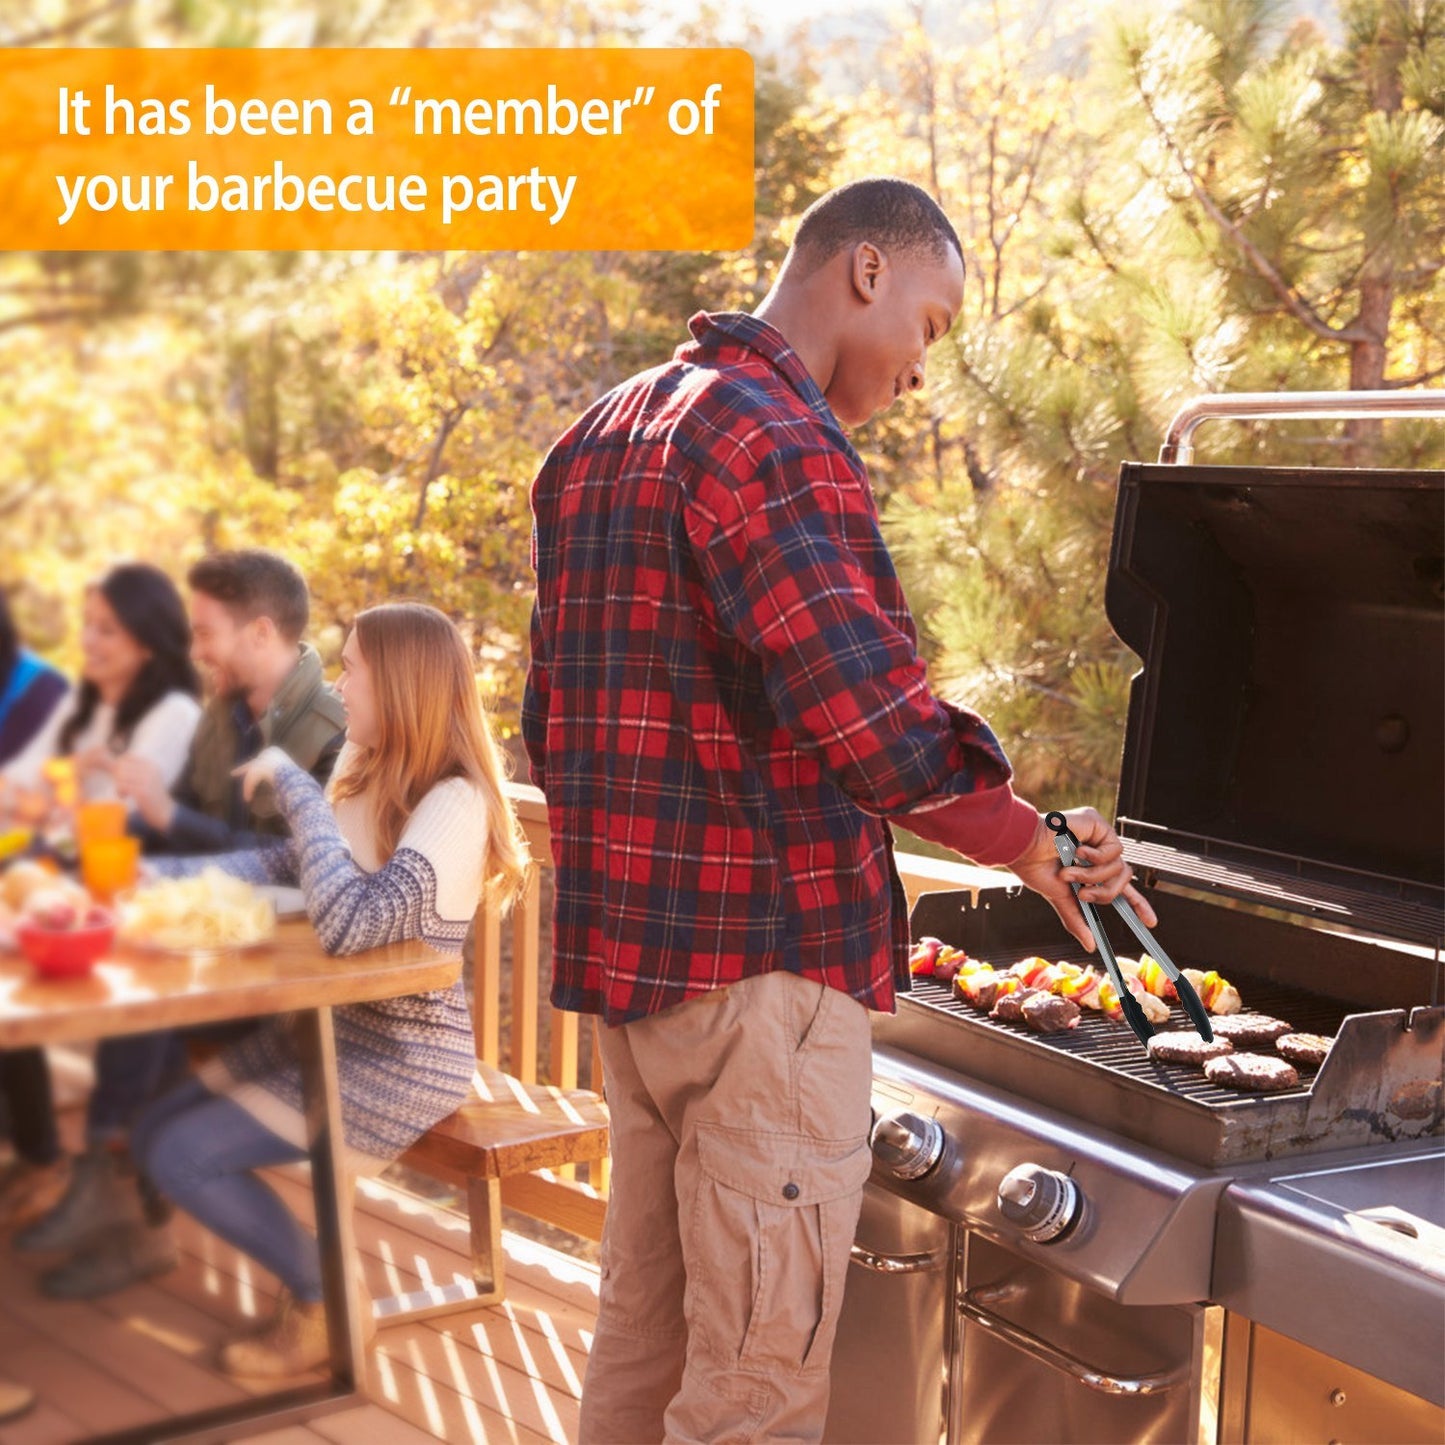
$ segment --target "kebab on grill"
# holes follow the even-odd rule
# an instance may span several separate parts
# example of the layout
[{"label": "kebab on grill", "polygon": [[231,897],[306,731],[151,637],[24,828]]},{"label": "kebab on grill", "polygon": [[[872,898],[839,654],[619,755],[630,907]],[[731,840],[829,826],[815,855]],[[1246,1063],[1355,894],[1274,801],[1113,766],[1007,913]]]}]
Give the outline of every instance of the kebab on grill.
[{"label": "kebab on grill", "polygon": [[[1149,992],[1140,978],[1136,976],[1132,978],[1125,976],[1125,982],[1131,994],[1138,1002],[1148,1022],[1156,1025],[1168,1022],[1170,1015],[1169,1005],[1161,998]],[[1118,1014],[1110,1016],[1117,1018],[1122,1017],[1122,1006],[1119,1006]]]},{"label": "kebab on grill", "polygon": [[1000,992],[989,1012],[990,1016],[1003,1022],[1023,1023],[1023,1003],[1040,991],[1015,983],[1014,987],[1007,991]]},{"label": "kebab on grill", "polygon": [[[1019,961],[1010,971],[1020,977],[1026,986],[1045,988],[1083,1007],[1095,1008],[1116,1022],[1122,1019],[1123,1011],[1111,981],[1094,970],[1067,963],[1050,964],[1038,956]],[[1135,969],[1135,976],[1130,977],[1128,971],[1121,968],[1130,991],[1139,1001],[1150,1023],[1164,1023],[1169,1017],[1168,1006],[1159,998],[1151,994],[1138,974],[1138,964],[1130,960]]]},{"label": "kebab on grill", "polygon": [[1168,1002],[1174,1002],[1178,997],[1174,982],[1155,959],[1146,954],[1137,959],[1120,956],[1117,961],[1122,975],[1126,981],[1136,980],[1148,994]]},{"label": "kebab on grill", "polygon": [[982,1012],[989,1012],[1001,994],[1017,988],[1019,981],[1015,978],[1000,973],[990,965],[984,964],[979,967],[962,972],[956,977],[953,985],[955,994],[968,1006]]},{"label": "kebab on grill", "polygon": [[990,1012],[990,1016],[1005,1022],[1020,1023],[1033,1032],[1048,1034],[1062,1032],[1078,1026],[1081,1011],[1071,1000],[1057,996],[1044,988],[1019,985],[1011,990],[1000,994]]},{"label": "kebab on grill", "polygon": [[946,944],[934,937],[924,936],[914,945],[909,958],[910,974],[915,977],[931,977],[943,983],[950,983],[966,965],[972,962],[965,951]]},{"label": "kebab on grill", "polygon": [[1021,1006],[1022,1020],[1026,1026],[1037,1032],[1047,1034],[1061,1032],[1078,1026],[1081,1011],[1077,1003],[1070,999],[1040,990],[1025,998]]},{"label": "kebab on grill", "polygon": [[1036,1033],[1055,1033],[1077,1026],[1080,1015],[1078,1004],[1052,991],[1062,976],[1058,968],[1040,959],[1028,959],[1003,974],[988,964],[973,960],[955,977],[953,988],[956,995],[971,1007],[1003,1021],[1020,1023]]},{"label": "kebab on grill", "polygon": [[[1093,969],[1066,962],[1052,964],[1039,956],[1030,956],[1001,972],[986,963],[970,959],[954,979],[954,992],[966,1005],[1007,1022],[1028,1022],[1030,1016],[1022,1012],[1024,998],[1016,996],[1027,991],[1041,992],[1073,1005],[1073,1010],[1045,1010],[1042,1005],[1035,1005],[1032,1016],[1040,1021],[1042,1033],[1078,1025],[1079,1010],[1086,1008],[1102,1012],[1115,1021],[1122,1019],[1122,1010],[1110,981]],[[1148,1010],[1158,1010],[1157,999],[1141,1005]],[[1005,998],[1013,999],[1001,1010],[996,1006]]]},{"label": "kebab on grill", "polygon": [[[1066,962],[1052,963],[1040,956],[1030,956],[1001,971],[933,938],[920,939],[909,960],[913,976],[931,976],[937,981],[951,984],[953,992],[968,1006],[1007,1022],[1026,1022],[1036,1018],[1039,1032],[1053,1032],[1076,1026],[1081,1008],[1098,1010],[1117,1023],[1124,1015],[1112,982],[1094,969]],[[1139,961],[1121,959],[1133,969],[1124,969],[1125,982],[1152,1024],[1166,1023],[1170,1016],[1167,1003],[1147,990]],[[1041,992],[1075,1006],[1072,1011],[1035,1005],[1031,1016],[1022,1012],[1023,998],[1018,998],[1000,1013],[997,1004],[1022,990]],[[1151,958],[1159,977],[1165,976]]]},{"label": "kebab on grill", "polygon": [[926,936],[919,939],[914,945],[910,953],[909,964],[910,974],[915,977],[932,977],[935,973],[936,961],[939,953],[945,946],[941,940],[930,936]]},{"label": "kebab on grill", "polygon": [[[1036,1033],[1054,1033],[1078,1025],[1079,1007],[1067,998],[1056,996],[1050,989],[1062,975],[1057,967],[1041,959],[1029,959],[1002,973],[985,961],[963,958],[952,980],[952,992],[970,1007],[1007,1022],[1021,1023]],[[939,977],[936,967],[941,958],[935,960],[935,978]]]},{"label": "kebab on grill", "polygon": [[[1184,969],[1181,973],[1194,987],[1206,1010],[1218,1016],[1240,1012],[1242,1001],[1238,990],[1215,971]],[[1118,959],[1121,972],[1127,980],[1136,980],[1151,995],[1169,1002],[1177,1001],[1177,991],[1172,980],[1155,959],[1146,954],[1137,960],[1123,957]]]},{"label": "kebab on grill", "polygon": [[1242,1008],[1242,1001],[1238,990],[1214,970],[1206,971],[1182,969],[1182,974],[1194,987],[1206,1009],[1212,1014],[1225,1015],[1239,1013]]}]

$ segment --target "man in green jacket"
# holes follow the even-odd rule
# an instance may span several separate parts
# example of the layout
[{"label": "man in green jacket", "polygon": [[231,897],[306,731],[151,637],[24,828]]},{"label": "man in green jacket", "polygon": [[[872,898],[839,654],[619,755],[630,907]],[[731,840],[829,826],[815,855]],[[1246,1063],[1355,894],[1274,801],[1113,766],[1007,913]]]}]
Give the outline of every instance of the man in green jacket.
[{"label": "man in green jacket", "polygon": [[233,771],[268,746],[278,746],[325,785],[344,740],[344,711],[339,697],[323,677],[319,653],[302,639],[309,618],[309,593],[299,570],[272,552],[250,549],[209,555],[189,571],[194,658],[208,673],[215,692],[194,736],[186,769],[173,793],[167,793],[157,768],[138,757],[121,757],[113,767],[117,787],[149,830],[147,850],[174,853],[220,852],[247,847],[286,831],[268,788],[247,803]]},{"label": "man in green jacket", "polygon": [[[309,619],[309,592],[301,573],[281,556],[255,548],[209,555],[190,569],[192,654],[209,675],[214,693],[193,738],[187,764],[174,793],[168,793],[153,763],[125,755],[111,767],[118,791],[132,803],[148,852],[213,853],[249,848],[287,831],[269,790],[259,790],[248,804],[233,770],[269,746],[278,746],[325,785],[344,742],[345,713],[339,696],[324,679],[319,654],[301,639]],[[68,1253],[70,1258],[41,1277],[42,1291],[56,1298],[95,1298],[172,1267],[176,1255],[158,1201],[146,1201],[135,1185],[127,1152],[133,1117],[185,1065],[185,1040],[174,1030],[104,1040],[96,1053],[97,1082],[87,1110],[87,1149],[76,1161],[67,1193],[52,1211],[15,1236],[19,1253]]]}]

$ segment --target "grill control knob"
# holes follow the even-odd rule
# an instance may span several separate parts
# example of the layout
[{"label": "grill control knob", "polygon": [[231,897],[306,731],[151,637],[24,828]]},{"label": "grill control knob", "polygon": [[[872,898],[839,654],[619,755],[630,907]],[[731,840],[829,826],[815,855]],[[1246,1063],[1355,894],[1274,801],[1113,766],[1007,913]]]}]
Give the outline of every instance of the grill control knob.
[{"label": "grill control knob", "polygon": [[874,1125],[870,1139],[872,1151],[880,1163],[898,1178],[906,1180],[918,1179],[929,1172],[939,1160],[944,1146],[944,1131],[935,1119],[921,1116],[910,1111],[900,1111],[883,1115]]},{"label": "grill control knob", "polygon": [[1043,1243],[1057,1240],[1071,1228],[1080,1214],[1081,1198],[1077,1187],[1070,1177],[1036,1164],[1026,1163],[1011,1170],[999,1184],[996,1204],[1004,1218],[1016,1226],[1033,1242]]}]

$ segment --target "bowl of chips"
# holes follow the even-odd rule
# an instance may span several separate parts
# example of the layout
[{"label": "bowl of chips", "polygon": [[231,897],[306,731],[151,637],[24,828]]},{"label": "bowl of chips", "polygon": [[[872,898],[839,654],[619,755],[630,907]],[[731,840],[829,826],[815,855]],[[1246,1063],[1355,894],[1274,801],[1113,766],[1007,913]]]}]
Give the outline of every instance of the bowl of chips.
[{"label": "bowl of chips", "polygon": [[120,905],[120,937],[130,947],[156,952],[191,955],[216,955],[268,944],[276,932],[276,910],[272,901],[252,885],[210,866],[195,877],[160,880],[137,888],[124,896]]}]

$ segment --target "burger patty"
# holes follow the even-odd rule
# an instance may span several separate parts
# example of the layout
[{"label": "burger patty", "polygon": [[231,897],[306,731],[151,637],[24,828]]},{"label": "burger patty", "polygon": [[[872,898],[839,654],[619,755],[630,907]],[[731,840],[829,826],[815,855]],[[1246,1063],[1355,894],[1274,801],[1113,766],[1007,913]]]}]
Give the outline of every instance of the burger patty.
[{"label": "burger patty", "polygon": [[1280,1037],[1293,1032],[1293,1026],[1285,1021],[1275,1018],[1258,1014],[1241,1013],[1227,1016],[1217,1016],[1211,1019],[1212,1030],[1216,1037],[1226,1039],[1238,1047],[1247,1048],[1271,1044]]},{"label": "burger patty", "polygon": [[1333,1038],[1307,1033],[1291,1033],[1279,1037],[1275,1042],[1276,1049],[1282,1056],[1294,1064],[1318,1068],[1323,1062],[1333,1042]]},{"label": "burger patty", "polygon": [[1146,1042],[1150,1057],[1162,1062],[1189,1065],[1201,1068],[1209,1060],[1233,1054],[1234,1046],[1228,1039],[1217,1037],[1208,1042],[1196,1032],[1176,1031],[1156,1034]]},{"label": "burger patty", "polygon": [[1203,1067],[1208,1081],[1224,1087],[1253,1092],[1269,1092],[1285,1090],[1299,1085],[1299,1075],[1291,1064],[1279,1057],[1248,1053],[1236,1053],[1208,1060]]}]

